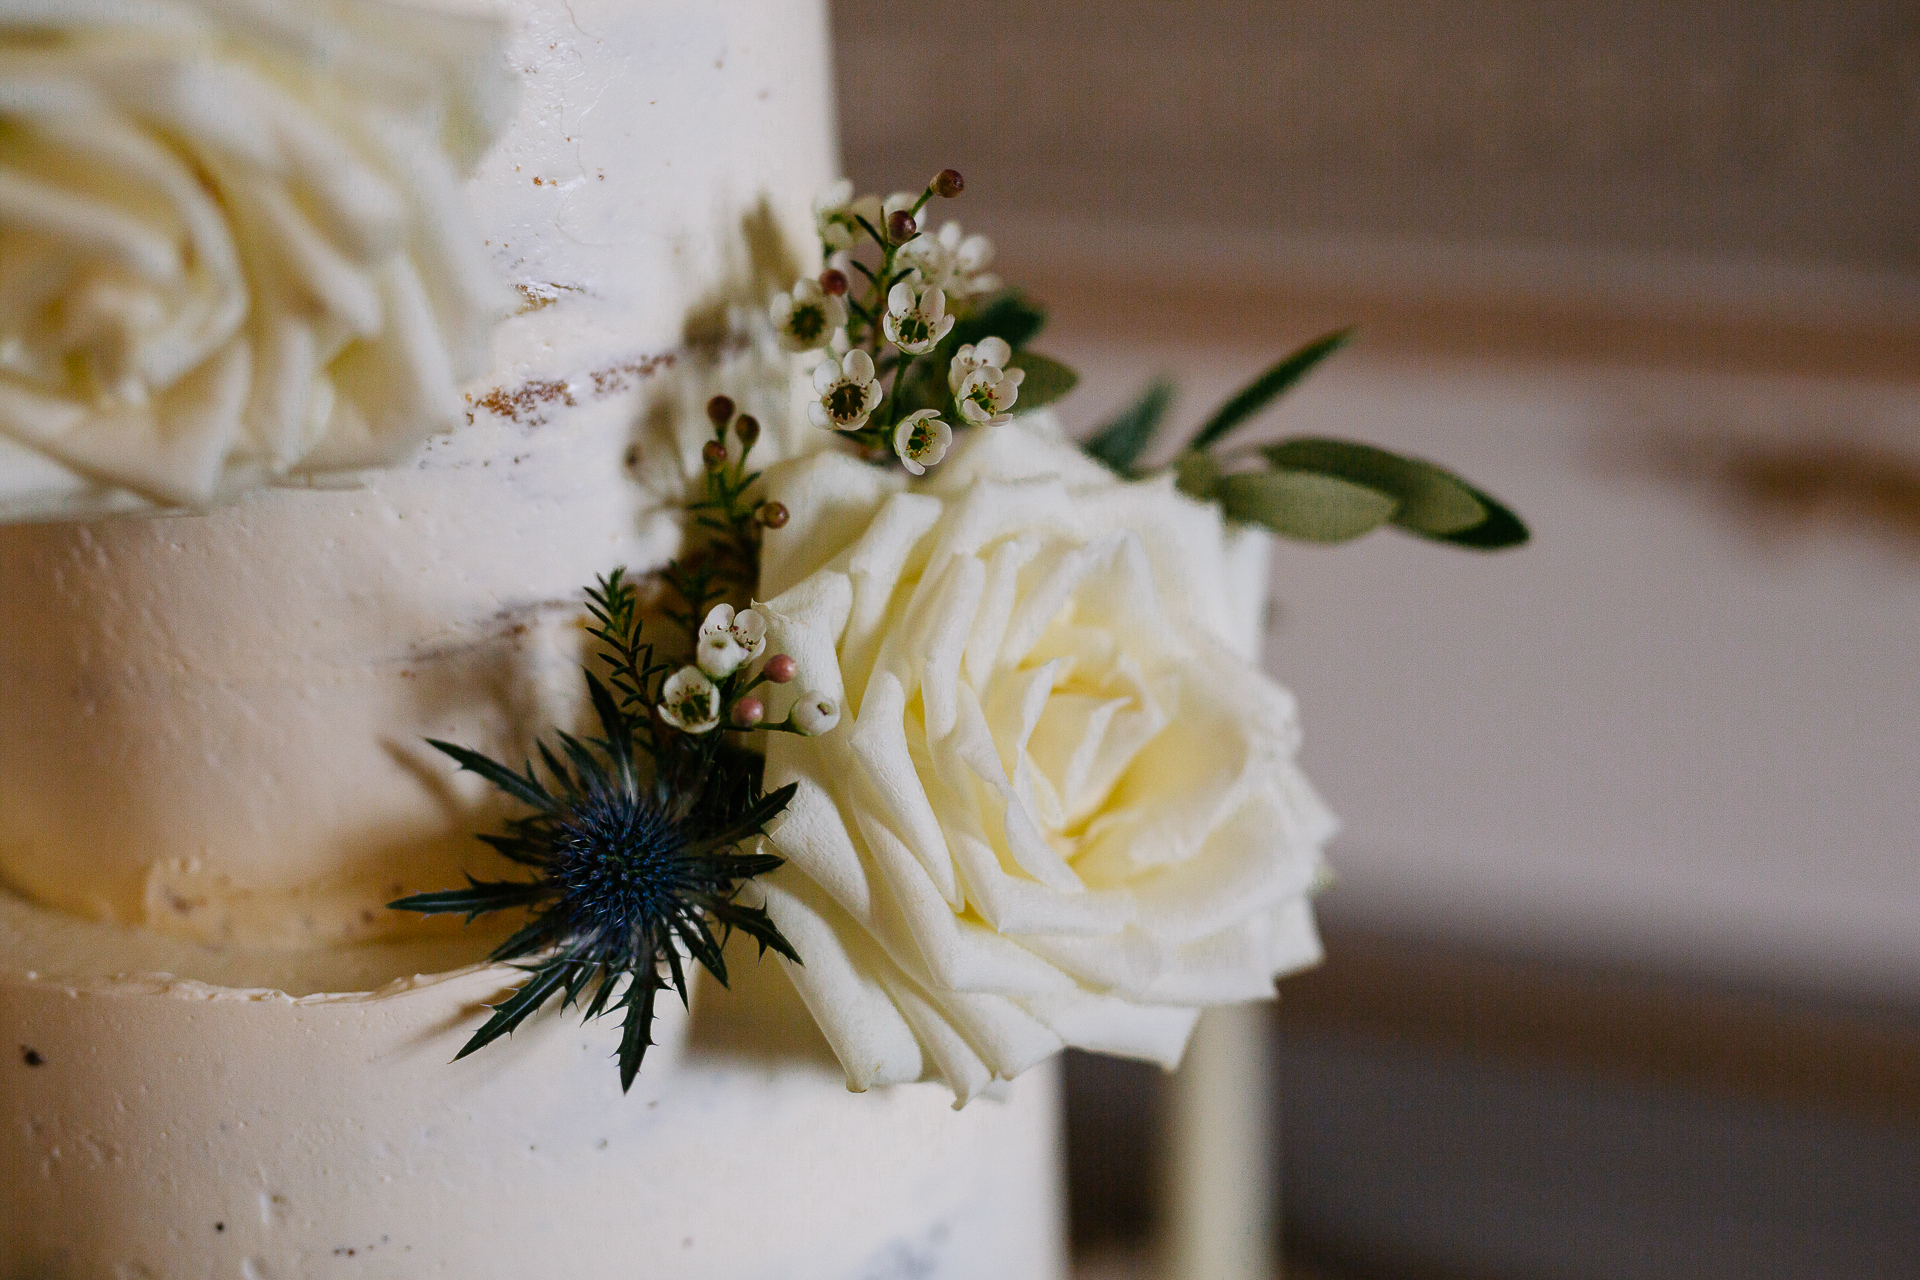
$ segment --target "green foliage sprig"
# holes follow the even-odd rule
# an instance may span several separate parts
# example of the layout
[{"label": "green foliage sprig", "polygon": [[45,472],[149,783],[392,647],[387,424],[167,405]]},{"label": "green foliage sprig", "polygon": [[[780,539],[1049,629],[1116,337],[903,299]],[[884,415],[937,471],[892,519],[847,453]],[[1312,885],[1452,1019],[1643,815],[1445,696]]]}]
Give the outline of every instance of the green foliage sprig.
[{"label": "green foliage sprig", "polygon": [[[649,1046],[656,1003],[663,988],[688,1000],[687,959],[701,964],[724,986],[729,979],[723,948],[735,929],[798,964],[800,958],[763,909],[739,901],[745,884],[782,864],[778,856],[746,849],[787,806],[797,787],[761,792],[762,757],[721,731],[721,725],[796,730],[792,724],[761,725],[760,683],[793,679],[797,667],[785,654],[711,674],[699,667],[661,659],[645,633],[639,591],[618,568],[585,592],[602,672],[584,671],[600,734],[583,739],[556,730],[559,749],[536,743],[544,778],[529,760],[519,771],[454,743],[429,739],[430,744],[531,811],[478,839],[533,874],[530,879],[487,881],[469,877],[467,887],[413,895],[388,904],[396,910],[475,917],[500,911],[526,911],[527,922],[491,953],[493,960],[515,962],[530,975],[469,1039],[456,1057],[465,1057],[513,1030],[556,995],[591,1019],[613,1011],[623,1016],[618,1061],[622,1090],[630,1088]],[[689,504],[704,539],[659,573],[680,603],[664,611],[691,646],[703,640],[711,605],[735,589],[751,590],[757,571],[759,530],[785,523],[785,509],[748,499],[757,475],[745,469],[759,426],[722,396],[708,406],[716,434],[706,447],[704,496]],[[676,680],[708,699],[712,723],[690,724],[670,707]],[[725,448],[729,425],[740,446],[737,459]]]},{"label": "green foliage sprig", "polygon": [[[1250,450],[1224,451],[1220,448],[1354,336],[1344,327],[1308,342],[1258,375],[1208,416],[1170,466],[1184,493],[1220,505],[1228,519],[1260,525],[1289,538],[1324,543],[1345,541],[1385,525],[1440,542],[1477,551],[1519,546],[1530,538],[1525,524],[1500,501],[1441,466],[1356,442],[1312,437],[1294,438]],[[934,197],[956,197],[965,185],[954,170],[943,170],[911,202],[902,194],[884,206],[873,196],[835,206],[818,206],[823,254],[847,268],[831,267],[819,277],[820,290],[845,298],[846,324],[833,353],[859,349],[870,355],[882,396],[859,428],[842,432],[872,459],[891,459],[896,451],[895,428],[914,414],[936,414],[959,430],[970,424],[954,380],[962,376],[954,357],[993,338],[1006,344],[1005,370],[1018,372],[1017,393],[1006,406],[1016,415],[1049,405],[1075,388],[1079,378],[1071,369],[1028,345],[1046,327],[1046,311],[1017,289],[942,294],[952,318],[950,329],[932,347],[915,355],[904,348],[919,345],[886,332],[889,292],[904,281],[939,288],[941,279],[926,280],[922,259],[953,253],[954,245],[933,243],[919,219]],[[1085,451],[1124,477],[1136,479],[1172,405],[1176,389],[1162,378],[1084,443]],[[849,271],[864,280],[864,289],[853,290]]]},{"label": "green foliage sprig", "polygon": [[[1293,437],[1247,451],[1219,453],[1214,448],[1245,426],[1353,337],[1352,329],[1340,329],[1309,342],[1268,368],[1213,412],[1172,463],[1179,488],[1195,498],[1218,503],[1229,519],[1259,524],[1293,539],[1322,543],[1344,542],[1385,525],[1434,541],[1474,550],[1496,550],[1524,545],[1531,535],[1519,517],[1497,499],[1439,465],[1357,442],[1317,437]],[[1160,379],[1086,442],[1085,450],[1122,476],[1140,476],[1139,459],[1147,453],[1173,402],[1173,385]],[[1249,458],[1258,464],[1251,468],[1234,465]]]}]

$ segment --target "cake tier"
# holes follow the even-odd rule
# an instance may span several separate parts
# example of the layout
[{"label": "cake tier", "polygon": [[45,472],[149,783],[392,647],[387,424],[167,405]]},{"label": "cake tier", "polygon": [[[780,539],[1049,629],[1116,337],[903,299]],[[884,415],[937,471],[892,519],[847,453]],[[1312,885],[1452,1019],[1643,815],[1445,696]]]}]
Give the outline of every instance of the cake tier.
[{"label": "cake tier", "polygon": [[[940,1085],[903,1086],[854,1095],[778,969],[739,954],[734,992],[697,991],[692,1017],[665,1005],[644,1070],[622,1097],[612,1062],[618,1022],[587,1026],[551,1011],[475,1057],[447,1062],[488,1001],[518,977],[510,968],[480,967],[395,982],[379,992],[301,997],[163,978],[75,982],[10,972],[0,975],[0,1036],[11,1055],[0,1074],[0,1276],[7,1280],[460,1276],[483,1280],[535,1277],[865,1280],[885,1277],[1047,1279],[1061,1274],[1052,1074],[1043,1068],[1021,1079],[1005,1101],[983,1099],[956,1113]],[[15,946],[51,914],[13,904],[0,913],[0,970]],[[85,925],[96,948],[112,944],[112,925]]]},{"label": "cake tier", "polygon": [[494,334],[491,373],[468,387],[472,425],[429,441],[413,462],[342,491],[270,489],[210,515],[0,528],[0,879],[33,899],[70,911],[208,940],[295,947],[357,941],[420,925],[380,906],[401,890],[445,888],[478,863],[472,833],[498,819],[483,791],[423,744],[432,735],[516,759],[549,727],[579,725],[580,588],[619,564],[644,571],[675,550],[683,477],[696,467],[701,403],[715,389],[753,399],[730,369],[744,360],[712,327],[730,303],[759,306],[808,259],[811,197],[835,172],[824,6],[780,0],[505,0],[520,93],[515,121],[465,188],[488,246],[526,304]]}]

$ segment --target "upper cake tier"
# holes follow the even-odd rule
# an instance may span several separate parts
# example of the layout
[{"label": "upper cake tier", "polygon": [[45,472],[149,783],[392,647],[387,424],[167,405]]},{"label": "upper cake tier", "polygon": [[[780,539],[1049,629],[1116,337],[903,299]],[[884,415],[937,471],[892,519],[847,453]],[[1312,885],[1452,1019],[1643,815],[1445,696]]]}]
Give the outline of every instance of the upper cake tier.
[{"label": "upper cake tier", "polygon": [[507,57],[520,87],[513,121],[464,186],[486,252],[518,294],[519,311],[493,332],[489,372],[464,387],[469,424],[429,440],[403,466],[332,487],[262,489],[212,514],[0,527],[0,878],[48,906],[199,938],[265,946],[320,946],[417,926],[380,906],[403,890],[444,887],[474,865],[488,800],[422,742],[436,736],[516,759],[545,727],[578,723],[579,588],[615,566],[652,567],[676,548],[678,486],[698,447],[675,430],[714,389],[752,398],[728,366],[722,321],[731,302],[760,304],[808,260],[810,198],[836,170],[828,56],[821,6],[778,0],[509,0]]}]

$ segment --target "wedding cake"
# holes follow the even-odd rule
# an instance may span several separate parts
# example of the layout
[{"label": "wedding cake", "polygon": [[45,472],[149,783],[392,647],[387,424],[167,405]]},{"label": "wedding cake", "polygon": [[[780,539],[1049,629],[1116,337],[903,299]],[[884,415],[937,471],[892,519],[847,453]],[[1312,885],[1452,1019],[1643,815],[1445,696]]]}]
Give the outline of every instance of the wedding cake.
[{"label": "wedding cake", "polygon": [[482,959],[503,932],[386,910],[389,900],[498,869],[472,837],[507,810],[423,743],[433,736],[519,760],[547,727],[582,725],[580,586],[617,564],[644,572],[679,548],[681,491],[699,468],[701,406],[717,392],[763,410],[769,458],[790,451],[786,356],[734,336],[727,317],[819,266],[811,202],[837,163],[824,5],[793,0],[519,0],[408,11],[358,0],[34,0],[5,6],[0,189],[0,516],[0,625],[0,1237],[0,1277],[726,1277],[1057,1276],[1061,1269],[1053,1082],[1042,1069],[959,1110],[939,1082],[854,1092],[780,969],[739,950],[732,991],[697,990],[690,1015],[663,1001],[644,1069],[625,1094],[609,1065],[619,1027],[550,1013],[472,1058],[449,1059],[523,972]]},{"label": "wedding cake", "polygon": [[1067,1046],[1177,1065],[1204,1008],[1270,998],[1275,978],[1320,958],[1310,905],[1334,821],[1300,771],[1293,698],[1257,666],[1270,534],[1338,542],[1382,526],[1483,551],[1526,540],[1514,514],[1449,471],[1346,440],[1227,441],[1348,336],[1327,334],[1265,370],[1156,465],[1164,384],[1077,444],[1047,409],[1078,377],[1033,347],[1045,310],[992,273],[992,245],[942,216],[967,183],[952,169],[883,199],[837,181],[825,5],[787,0],[9,0],[0,4],[0,1046],[0,1279],[367,1275],[1046,1280],[1063,1272],[1053,1058]]}]

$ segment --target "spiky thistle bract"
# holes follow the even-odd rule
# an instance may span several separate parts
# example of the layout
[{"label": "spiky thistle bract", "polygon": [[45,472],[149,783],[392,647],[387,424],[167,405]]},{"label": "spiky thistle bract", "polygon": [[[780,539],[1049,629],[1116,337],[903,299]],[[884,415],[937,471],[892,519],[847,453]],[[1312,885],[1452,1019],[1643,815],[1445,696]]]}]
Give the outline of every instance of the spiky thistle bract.
[{"label": "spiky thistle bract", "polygon": [[430,744],[533,811],[508,822],[505,834],[478,837],[502,855],[536,873],[531,880],[470,881],[467,888],[414,895],[389,904],[398,910],[474,917],[501,910],[530,909],[529,921],[491,953],[497,961],[531,960],[519,966],[531,975],[455,1055],[463,1058],[513,1030],[556,994],[591,1020],[613,1010],[624,1013],[618,1064],[623,1090],[630,1088],[650,1044],[655,1003],[663,987],[688,1000],[686,959],[696,960],[726,985],[725,941],[736,929],[798,964],[799,958],[764,910],[737,900],[743,884],[783,862],[772,854],[739,851],[784,810],[796,787],[760,794],[760,758],[712,733],[696,737],[666,729],[648,715],[650,691],[664,668],[641,641],[635,593],[617,571],[588,594],[611,683],[585,673],[602,736],[583,739],[559,732],[560,754],[539,742],[544,781],[529,761],[520,773],[470,749],[429,738]]}]

